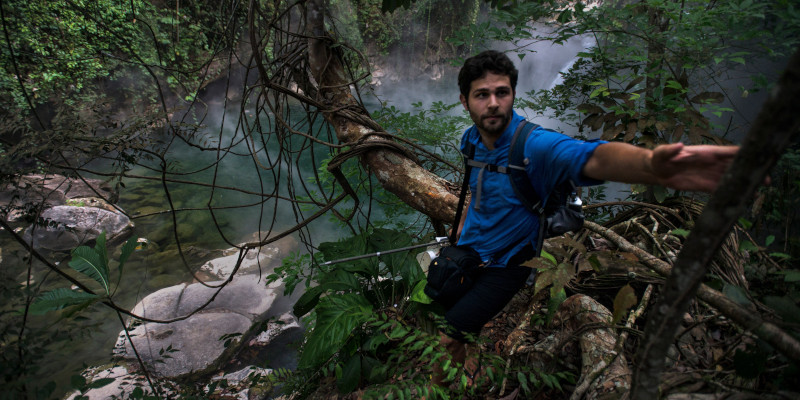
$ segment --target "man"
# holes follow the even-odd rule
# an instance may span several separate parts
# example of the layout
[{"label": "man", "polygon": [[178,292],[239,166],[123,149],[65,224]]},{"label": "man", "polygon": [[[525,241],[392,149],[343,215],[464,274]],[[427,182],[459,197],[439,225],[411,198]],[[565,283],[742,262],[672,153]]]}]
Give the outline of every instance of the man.
[{"label": "man", "polygon": [[[479,253],[485,264],[476,278],[474,286],[445,313],[446,332],[441,334],[441,341],[457,363],[465,363],[467,337],[476,337],[483,326],[506,305],[524,284],[531,270],[521,264],[533,256],[537,240],[539,220],[523,206],[512,189],[507,175],[489,171],[472,171],[470,178],[471,201],[464,213],[459,228],[459,245],[472,247]],[[607,180],[631,183],[656,184],[680,190],[712,192],[739,149],[734,146],[685,146],[680,143],[659,146],[651,150],[623,143],[596,141],[585,142],[539,127],[534,130],[525,145],[526,171],[537,193],[545,200],[554,187],[570,179],[579,186],[595,185]],[[512,137],[523,118],[512,110],[518,73],[510,59],[502,53],[489,50],[466,60],[459,74],[460,101],[475,124],[464,132],[461,145],[462,151],[468,141],[475,145],[475,160],[490,164],[506,165]],[[478,366],[471,360],[466,367],[468,375],[477,373]],[[434,382],[441,384],[441,373],[434,373]]]}]

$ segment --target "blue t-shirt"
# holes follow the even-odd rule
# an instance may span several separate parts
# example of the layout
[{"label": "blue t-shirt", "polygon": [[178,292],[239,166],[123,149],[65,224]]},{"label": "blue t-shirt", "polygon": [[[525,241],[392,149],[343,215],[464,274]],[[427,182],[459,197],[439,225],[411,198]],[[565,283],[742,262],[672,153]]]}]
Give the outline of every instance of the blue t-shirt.
[{"label": "blue t-shirt", "polygon": [[[529,243],[536,246],[539,226],[538,218],[525,208],[514,192],[507,174],[484,170],[481,182],[480,198],[477,200],[479,168],[473,168],[470,177],[470,188],[472,196],[466,218],[458,244],[470,246],[479,253],[488,266],[504,267],[510,258]],[[530,160],[526,167],[526,171],[537,193],[545,201],[554,187],[570,179],[578,186],[596,185],[603,182],[582,176],[581,171],[597,146],[606,142],[577,140],[557,132],[538,127],[531,132],[525,147],[524,156]],[[512,119],[500,138],[496,141],[494,150],[488,150],[482,142],[480,135],[474,125],[467,130],[462,137],[461,148],[463,152],[467,140],[475,145],[475,160],[500,166],[506,166],[512,138],[522,118],[514,111]],[[505,249],[514,243],[519,243],[496,260],[492,256],[499,251]]]}]

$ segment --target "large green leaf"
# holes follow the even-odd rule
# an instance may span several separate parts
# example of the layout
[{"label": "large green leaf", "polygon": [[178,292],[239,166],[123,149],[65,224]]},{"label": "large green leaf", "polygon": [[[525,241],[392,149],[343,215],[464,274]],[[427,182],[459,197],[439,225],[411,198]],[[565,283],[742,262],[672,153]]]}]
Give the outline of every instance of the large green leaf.
[{"label": "large green leaf", "polygon": [[58,310],[68,306],[83,304],[96,300],[98,295],[72,290],[68,288],[58,288],[51,291],[45,292],[38,296],[33,302],[29,308],[29,313],[36,315],[44,314],[50,311]]},{"label": "large green leaf", "polygon": [[298,318],[303,316],[309,312],[318,304],[320,297],[324,291],[324,286],[316,286],[307,289],[303,295],[298,299],[293,307],[293,314]]},{"label": "large green leaf", "polygon": [[[368,237],[368,246],[369,250],[374,252],[391,250],[409,246],[413,243],[413,239],[407,232],[378,228],[373,230],[372,234]],[[393,276],[401,275],[401,271],[406,268],[409,261],[409,256],[413,260],[409,253],[404,251],[380,256],[379,259],[385,263]]]},{"label": "large green leaf", "polygon": [[427,280],[423,279],[418,282],[412,291],[410,298],[410,300],[424,304],[431,304],[433,301],[428,295],[424,293],[424,288],[427,284]]},{"label": "large green leaf", "polygon": [[102,265],[106,265],[106,271],[108,271],[108,266],[109,262],[108,258],[106,242],[105,231],[103,231],[96,240],[96,243],[94,247],[94,251],[99,255]]},{"label": "large green leaf", "polygon": [[86,246],[80,246],[72,251],[72,258],[69,263],[72,268],[90,277],[102,285],[107,294],[110,293],[108,278],[108,266],[102,254]]},{"label": "large green leaf", "polygon": [[332,295],[321,298],[316,308],[316,321],[313,329],[307,335],[307,340],[299,360],[299,368],[311,368],[322,364],[340,349],[347,339],[354,331],[359,326],[368,320],[372,313],[372,306],[364,297],[358,294],[347,293],[339,295]]}]

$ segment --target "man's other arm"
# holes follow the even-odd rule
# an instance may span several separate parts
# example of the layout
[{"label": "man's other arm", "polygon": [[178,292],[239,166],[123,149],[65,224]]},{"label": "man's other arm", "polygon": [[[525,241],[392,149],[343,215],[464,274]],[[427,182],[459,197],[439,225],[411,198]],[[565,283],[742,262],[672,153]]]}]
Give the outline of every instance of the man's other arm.
[{"label": "man's other arm", "polygon": [[596,179],[629,183],[657,184],[679,190],[710,192],[715,190],[723,174],[732,162],[738,150],[738,146],[716,146],[706,145],[686,146],[681,143],[662,145],[651,150],[619,142],[610,142],[598,146],[582,169],[582,173],[587,177]]}]

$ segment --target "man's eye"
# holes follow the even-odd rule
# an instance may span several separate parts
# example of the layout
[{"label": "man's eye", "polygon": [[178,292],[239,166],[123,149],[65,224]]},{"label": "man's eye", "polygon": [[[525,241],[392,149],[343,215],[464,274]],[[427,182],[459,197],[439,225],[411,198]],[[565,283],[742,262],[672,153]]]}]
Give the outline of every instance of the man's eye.
[{"label": "man's eye", "polygon": [[475,96],[477,98],[484,98],[488,95],[486,93],[482,92],[480,93],[476,93]]}]

